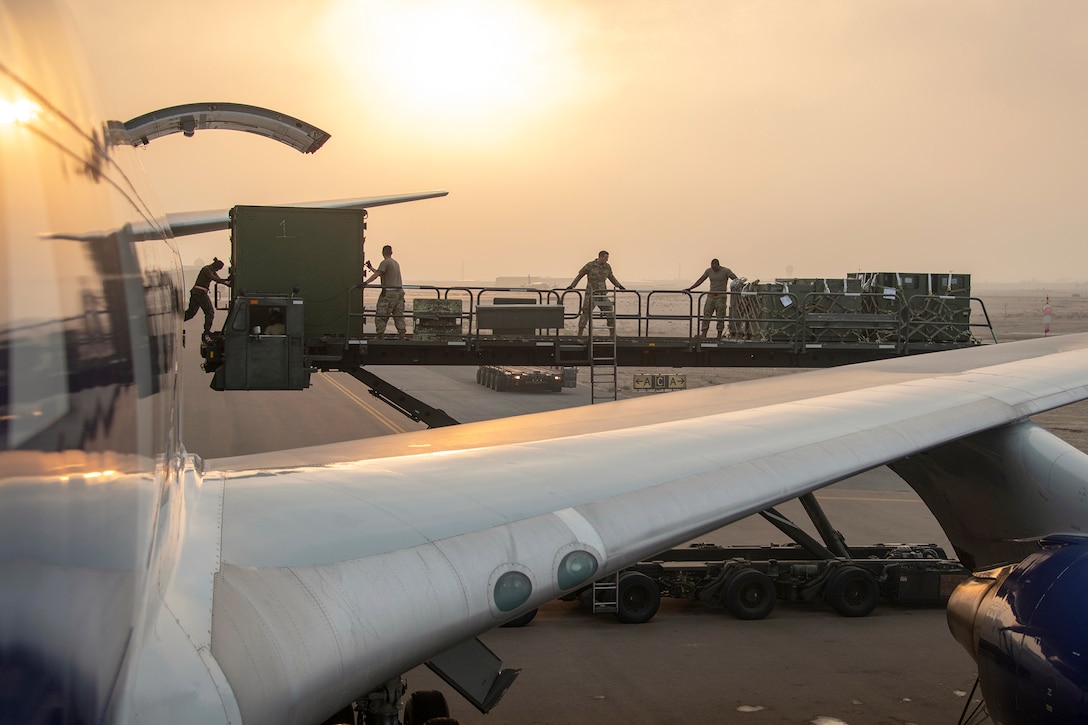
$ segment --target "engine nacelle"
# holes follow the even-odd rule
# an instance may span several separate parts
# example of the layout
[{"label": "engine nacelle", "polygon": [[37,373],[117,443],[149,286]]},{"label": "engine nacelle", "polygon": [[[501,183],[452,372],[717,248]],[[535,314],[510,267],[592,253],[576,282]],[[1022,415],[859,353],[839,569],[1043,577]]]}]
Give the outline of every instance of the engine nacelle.
[{"label": "engine nacelle", "polygon": [[976,660],[982,693],[993,721],[999,724],[1088,722],[1088,537],[1056,536],[1041,541],[1041,549],[1017,565],[978,574],[958,587],[947,604],[950,631]]}]

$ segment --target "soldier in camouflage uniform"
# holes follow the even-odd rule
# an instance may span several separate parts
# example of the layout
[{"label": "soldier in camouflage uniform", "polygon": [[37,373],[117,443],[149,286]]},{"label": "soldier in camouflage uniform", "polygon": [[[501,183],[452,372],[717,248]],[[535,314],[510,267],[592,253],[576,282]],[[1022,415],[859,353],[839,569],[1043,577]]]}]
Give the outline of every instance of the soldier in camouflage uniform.
[{"label": "soldier in camouflage uniform", "polygon": [[617,281],[608,262],[609,255],[607,251],[601,250],[597,259],[585,264],[567,289],[573,289],[584,276],[588,279],[579,322],[578,335],[583,335],[594,305],[598,306],[607,316],[607,323],[610,330],[614,331],[615,321],[614,311],[610,300],[603,298],[593,299],[596,293],[604,293],[607,288],[606,281],[611,281],[615,288],[622,290],[626,288]]},{"label": "soldier in camouflage uniform", "polygon": [[384,339],[385,328],[391,315],[393,318],[395,327],[398,333],[398,339],[406,340],[406,325],[404,319],[405,297],[399,264],[392,257],[392,247],[386,244],[382,250],[383,260],[376,269],[367,260],[366,265],[373,273],[369,279],[365,280],[366,285],[380,277],[382,289],[376,305],[375,324],[378,339]]},{"label": "soldier in camouflage uniform", "polygon": [[718,259],[713,259],[710,266],[697,281],[686,289],[690,291],[697,287],[705,280],[710,279],[710,290],[705,301],[701,328],[701,332],[697,337],[707,338],[712,318],[717,317],[717,338],[721,339],[724,332],[727,307],[729,281],[738,279],[731,269],[721,266]]}]

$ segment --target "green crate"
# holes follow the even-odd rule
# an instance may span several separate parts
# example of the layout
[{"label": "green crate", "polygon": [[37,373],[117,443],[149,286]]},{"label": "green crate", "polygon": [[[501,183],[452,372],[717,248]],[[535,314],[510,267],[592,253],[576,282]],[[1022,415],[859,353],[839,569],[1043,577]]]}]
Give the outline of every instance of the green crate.
[{"label": "green crate", "polygon": [[413,339],[420,341],[445,341],[463,338],[462,314],[462,300],[414,299],[412,303],[413,329]]},{"label": "green crate", "polygon": [[362,281],[364,256],[363,243],[365,212],[361,210],[321,209],[281,207],[236,206],[231,211],[232,264],[234,272],[233,290],[251,295],[291,295],[297,287],[297,296],[305,301],[305,340],[325,337],[358,337],[362,330],[362,296],[360,290],[350,291]]}]

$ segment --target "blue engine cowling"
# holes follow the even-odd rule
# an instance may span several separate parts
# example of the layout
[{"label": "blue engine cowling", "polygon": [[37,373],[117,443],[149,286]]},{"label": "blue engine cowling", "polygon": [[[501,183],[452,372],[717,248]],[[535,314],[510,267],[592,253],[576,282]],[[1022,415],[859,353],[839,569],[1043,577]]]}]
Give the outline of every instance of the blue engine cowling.
[{"label": "blue engine cowling", "polygon": [[949,623],[954,635],[976,659],[982,693],[993,721],[1005,725],[1016,723],[1088,723],[1088,537],[1058,536],[1044,540],[1039,551],[1019,564],[990,575],[980,574],[957,589],[949,603]]}]

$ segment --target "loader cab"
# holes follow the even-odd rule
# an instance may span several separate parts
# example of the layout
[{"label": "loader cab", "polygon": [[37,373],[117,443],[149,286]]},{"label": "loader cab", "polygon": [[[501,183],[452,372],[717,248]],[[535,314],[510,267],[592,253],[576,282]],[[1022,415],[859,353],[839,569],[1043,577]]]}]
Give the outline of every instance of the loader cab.
[{"label": "loader cab", "polygon": [[305,329],[304,301],[298,298],[278,296],[250,296],[239,294],[234,296],[226,321],[221,332],[212,333],[201,345],[205,371],[213,373],[211,387],[216,390],[300,390],[309,387],[310,367],[303,342]]}]

